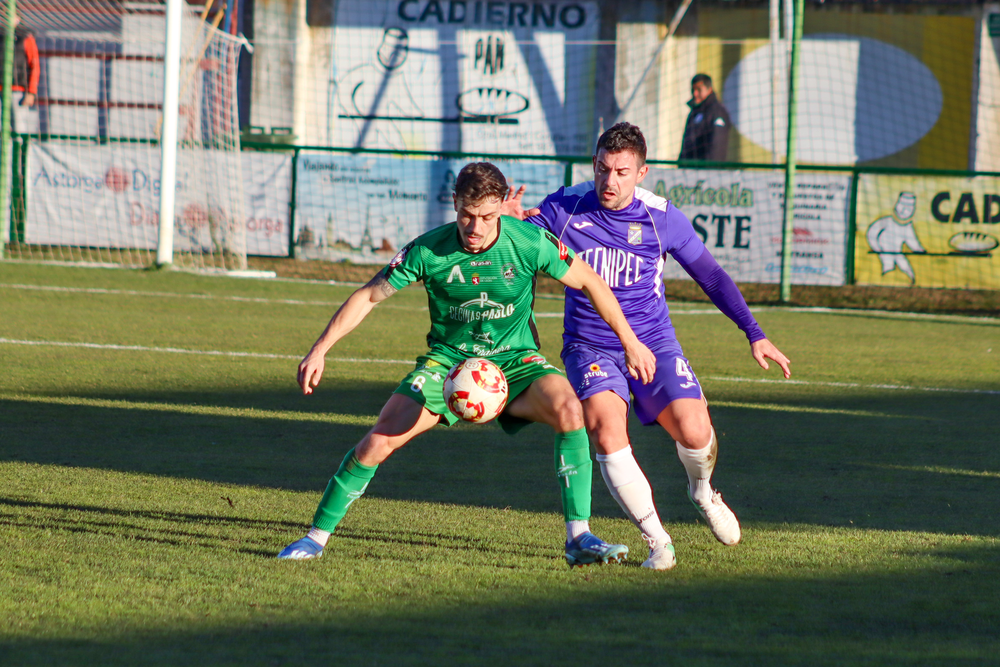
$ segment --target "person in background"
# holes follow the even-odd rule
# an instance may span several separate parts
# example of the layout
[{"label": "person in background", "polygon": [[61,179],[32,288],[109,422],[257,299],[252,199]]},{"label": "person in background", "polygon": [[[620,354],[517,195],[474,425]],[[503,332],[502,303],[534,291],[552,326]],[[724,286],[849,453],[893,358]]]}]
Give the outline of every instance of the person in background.
[{"label": "person in background", "polygon": [[711,78],[702,72],[693,77],[691,86],[692,98],[688,103],[691,108],[686,123],[679,160],[692,160],[725,161],[727,157],[728,141],[730,122],[729,114],[714,92]]},{"label": "person in background", "polygon": [[[19,25],[19,17],[15,14],[14,21],[14,35],[15,39],[13,63],[12,92],[22,94],[13,96],[14,103],[26,107],[34,107],[37,101],[37,94],[40,75],[40,65],[38,47],[33,34],[29,29]],[[7,74],[2,71],[3,65],[3,54],[6,48],[6,29],[0,29],[0,73]],[[12,130],[15,128],[14,121],[15,114],[11,114]],[[5,78],[0,80],[1,85]]]}]

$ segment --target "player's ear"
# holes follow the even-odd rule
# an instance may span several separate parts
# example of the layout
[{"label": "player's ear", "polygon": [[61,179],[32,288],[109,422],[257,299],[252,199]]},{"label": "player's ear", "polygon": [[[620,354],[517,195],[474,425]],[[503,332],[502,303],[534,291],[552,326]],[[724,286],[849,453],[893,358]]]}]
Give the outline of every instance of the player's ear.
[{"label": "player's ear", "polygon": [[597,158],[596,154],[592,156],[592,166],[595,173],[596,173],[596,166]]},{"label": "player's ear", "polygon": [[638,174],[636,183],[638,184],[642,182],[649,170],[649,166],[645,164],[639,168],[637,174]]},{"label": "player's ear", "polygon": [[456,213],[460,210],[459,209],[457,197],[457,193],[452,192],[453,203],[454,209]]}]

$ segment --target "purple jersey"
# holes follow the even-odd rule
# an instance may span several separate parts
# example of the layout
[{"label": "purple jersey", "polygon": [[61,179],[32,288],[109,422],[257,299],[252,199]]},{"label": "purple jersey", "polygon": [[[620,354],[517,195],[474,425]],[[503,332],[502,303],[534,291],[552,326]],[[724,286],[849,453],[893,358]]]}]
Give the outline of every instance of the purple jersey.
[{"label": "purple jersey", "polygon": [[[699,283],[716,305],[744,331],[751,342],[765,338],[731,279],[713,259],[688,219],[668,201],[640,188],[636,189],[632,204],[615,212],[600,206],[592,181],[560,190],[546,198],[540,206],[541,214],[526,219],[551,232],[603,277],[614,293],[631,327],[639,339],[649,347],[677,342],[664,295],[662,276],[663,263],[669,253]],[[619,347],[620,343],[613,331],[596,313],[582,290],[566,290],[564,345],[581,342],[600,347]]]}]

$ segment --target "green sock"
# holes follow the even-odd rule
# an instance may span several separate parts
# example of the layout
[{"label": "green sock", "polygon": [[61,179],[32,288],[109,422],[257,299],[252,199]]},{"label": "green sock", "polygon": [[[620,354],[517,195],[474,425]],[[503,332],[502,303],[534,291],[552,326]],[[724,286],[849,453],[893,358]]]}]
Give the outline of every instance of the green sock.
[{"label": "green sock", "polygon": [[350,505],[364,493],[378,466],[366,466],[360,463],[355,454],[354,447],[347,454],[337,472],[330,481],[316,511],[313,521],[313,526],[332,533],[345,515]]},{"label": "green sock", "polygon": [[590,456],[589,441],[585,429],[581,429],[566,433],[555,433],[555,465],[560,487],[565,521],[590,520],[591,510],[592,465]]}]

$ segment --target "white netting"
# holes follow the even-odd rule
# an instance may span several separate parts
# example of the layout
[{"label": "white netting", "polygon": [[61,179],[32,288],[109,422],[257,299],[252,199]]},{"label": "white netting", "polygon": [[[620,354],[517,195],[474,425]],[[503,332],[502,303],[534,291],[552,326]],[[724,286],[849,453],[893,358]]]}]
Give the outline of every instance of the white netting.
[{"label": "white netting", "polygon": [[[41,66],[35,107],[14,105],[14,187],[9,252],[13,258],[111,262],[140,267],[154,262],[158,235],[159,188],[165,39],[165,5],[159,2],[123,3],[106,1],[26,0],[18,3],[20,26],[33,32]],[[246,268],[245,208],[236,93],[238,56],[243,42],[216,29],[223,15],[185,5],[182,27],[178,153],[174,247],[176,264],[200,268]]]}]

